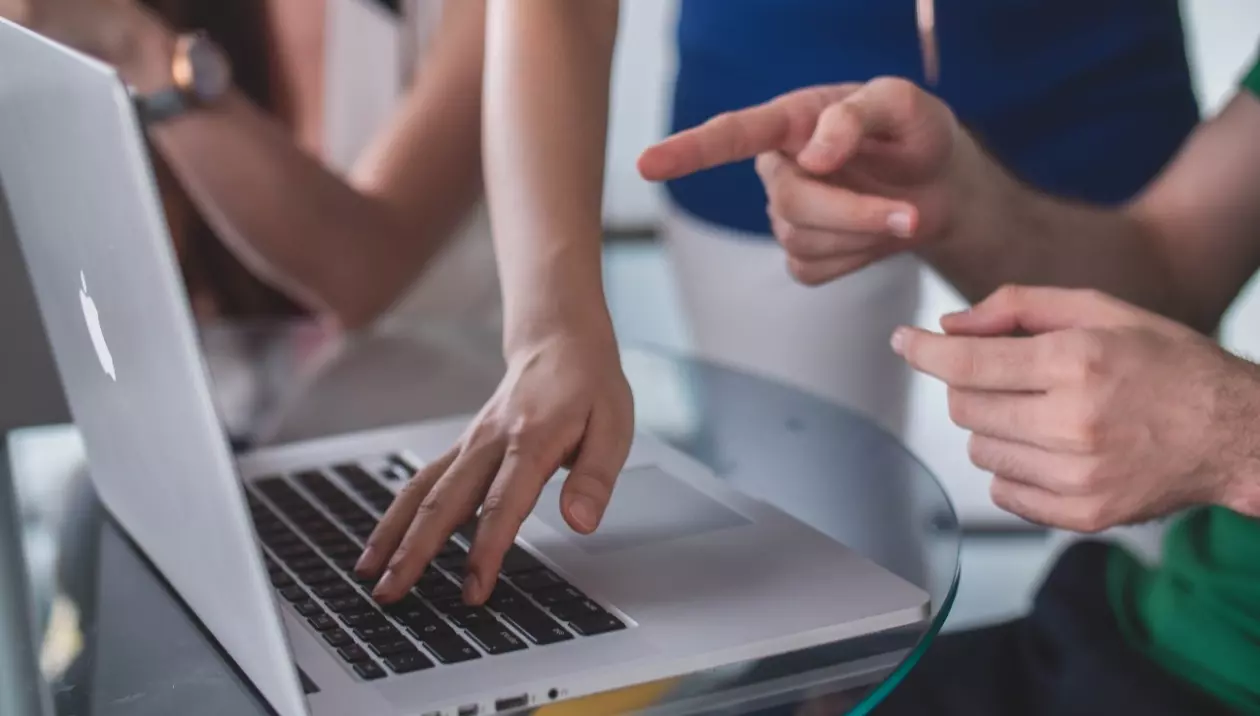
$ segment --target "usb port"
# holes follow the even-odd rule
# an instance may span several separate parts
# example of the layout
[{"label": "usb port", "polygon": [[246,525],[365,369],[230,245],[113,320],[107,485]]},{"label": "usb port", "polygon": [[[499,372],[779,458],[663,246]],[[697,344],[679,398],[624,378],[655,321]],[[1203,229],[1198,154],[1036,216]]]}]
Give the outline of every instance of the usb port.
[{"label": "usb port", "polygon": [[495,702],[497,712],[511,711],[528,705],[529,699],[528,694],[509,698],[500,699]]}]

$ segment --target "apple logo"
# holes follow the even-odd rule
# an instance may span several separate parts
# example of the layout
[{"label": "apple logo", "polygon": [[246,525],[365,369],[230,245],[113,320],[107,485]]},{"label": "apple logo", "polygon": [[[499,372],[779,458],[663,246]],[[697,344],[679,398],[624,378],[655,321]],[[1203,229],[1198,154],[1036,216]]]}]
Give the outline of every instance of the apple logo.
[{"label": "apple logo", "polygon": [[97,356],[104,371],[112,380],[116,381],[116,375],[114,361],[103,332],[97,307],[94,300],[88,295],[85,274],[81,270],[81,288],[79,294],[81,306],[91,339]]}]

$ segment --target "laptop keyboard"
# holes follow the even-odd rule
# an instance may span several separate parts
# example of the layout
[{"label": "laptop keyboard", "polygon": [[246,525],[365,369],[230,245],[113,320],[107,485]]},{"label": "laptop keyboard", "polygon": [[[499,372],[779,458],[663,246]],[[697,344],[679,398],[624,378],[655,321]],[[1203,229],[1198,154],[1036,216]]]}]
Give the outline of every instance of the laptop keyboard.
[{"label": "laptop keyboard", "polygon": [[[467,546],[473,527],[467,526],[449,540],[410,593],[397,604],[382,607],[370,598],[373,580],[358,580],[353,571],[364,543],[378,523],[375,513],[384,513],[394,495],[360,464],[341,464],[327,472],[317,469],[250,482],[249,509],[264,550],[265,563],[271,582],[281,597],[360,679],[370,680],[529,649],[625,629],[626,624],[550,570],[519,545],[512,546],[504,560],[499,581],[485,608],[464,605],[460,583],[467,560]],[[415,469],[400,456],[388,456],[378,474],[388,482],[408,479]]]}]

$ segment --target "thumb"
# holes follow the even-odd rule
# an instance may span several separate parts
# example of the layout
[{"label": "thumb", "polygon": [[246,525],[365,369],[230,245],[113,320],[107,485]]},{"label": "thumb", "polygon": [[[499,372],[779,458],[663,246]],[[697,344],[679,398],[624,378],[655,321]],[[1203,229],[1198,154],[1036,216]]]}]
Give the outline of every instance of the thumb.
[{"label": "thumb", "polygon": [[578,454],[561,491],[561,509],[567,523],[576,531],[588,535],[598,527],[613,492],[617,478],[629,454],[632,430],[622,430],[612,418],[597,411],[591,414]]},{"label": "thumb", "polygon": [[1007,286],[998,290],[971,309],[943,316],[940,325],[946,333],[953,335],[986,336],[1009,335],[1024,332],[1038,334],[1080,327],[1106,327],[1131,322],[1132,310],[1127,304],[1099,292],[1087,290],[1041,287]]},{"label": "thumb", "polygon": [[864,139],[873,138],[887,139],[902,136],[904,128],[921,119],[922,97],[923,91],[908,81],[889,78],[874,79],[848,96],[828,106],[819,117],[809,142],[796,157],[799,164],[808,171],[817,175],[831,174],[841,168],[857,150]]}]

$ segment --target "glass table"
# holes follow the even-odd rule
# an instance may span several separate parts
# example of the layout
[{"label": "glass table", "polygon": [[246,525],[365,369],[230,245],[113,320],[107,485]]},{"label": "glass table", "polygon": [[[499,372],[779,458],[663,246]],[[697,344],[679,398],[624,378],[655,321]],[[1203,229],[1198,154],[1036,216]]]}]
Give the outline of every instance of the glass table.
[{"label": "glass table", "polygon": [[[929,618],[911,627],[538,708],[536,714],[865,714],[890,692],[929,647],[950,609],[958,580],[961,531],[942,486],[894,437],[855,413],[790,388],[736,370],[655,349],[627,347],[623,362],[635,393],[638,426],[691,455],[744,492],[779,507],[930,593]],[[17,705],[34,713],[42,705],[64,715],[269,714],[267,706],[97,502],[88,480],[82,447],[72,427],[23,429],[11,435],[0,459],[0,528],[20,527],[26,550],[0,550],[0,683]],[[386,329],[348,339],[310,323],[214,326],[203,331],[203,341],[224,425],[238,450],[475,411],[490,394],[503,371],[495,336],[452,325]],[[29,595],[14,588],[23,556]],[[31,686],[36,671],[48,680],[47,694]],[[19,542],[3,533],[0,545]]]}]

